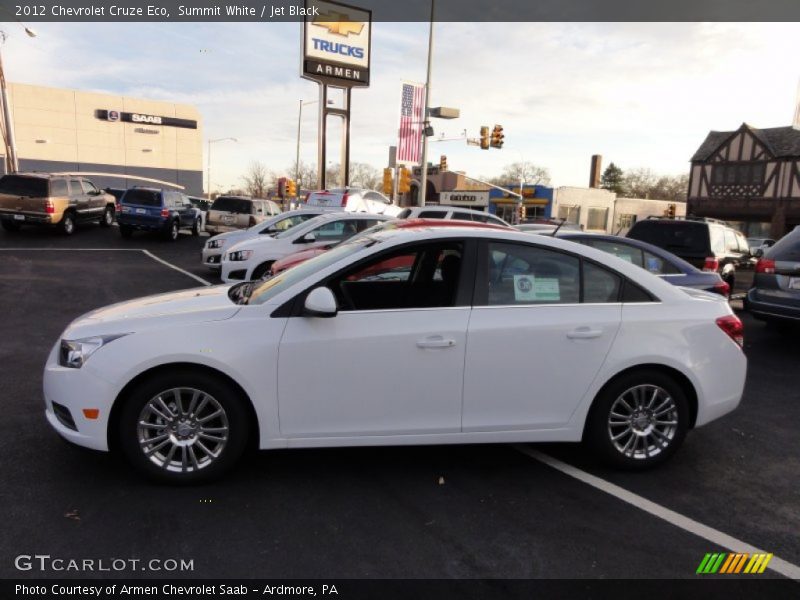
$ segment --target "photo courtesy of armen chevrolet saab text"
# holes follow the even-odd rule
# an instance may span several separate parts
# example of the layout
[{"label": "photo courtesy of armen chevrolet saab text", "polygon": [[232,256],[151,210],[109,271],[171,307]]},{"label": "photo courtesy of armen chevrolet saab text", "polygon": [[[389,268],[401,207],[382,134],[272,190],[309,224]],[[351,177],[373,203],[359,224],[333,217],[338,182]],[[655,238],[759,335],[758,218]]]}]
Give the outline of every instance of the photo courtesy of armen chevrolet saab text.
[{"label": "photo courtesy of armen chevrolet saab text", "polygon": [[[741,323],[721,295],[672,285],[639,267],[596,249],[548,237],[466,226],[445,228],[387,229],[353,239],[272,278],[146,297],[98,309],[72,322],[51,350],[43,378],[48,422],[66,439],[89,448],[120,451],[142,473],[169,482],[203,481],[222,475],[236,463],[250,442],[262,448],[558,441],[582,442],[615,467],[636,469],[660,464],[676,452],[687,433],[735,409],[742,395],[746,370]],[[404,365],[390,386],[385,386],[385,364]],[[488,377],[476,366],[485,365],[503,378]]]}]

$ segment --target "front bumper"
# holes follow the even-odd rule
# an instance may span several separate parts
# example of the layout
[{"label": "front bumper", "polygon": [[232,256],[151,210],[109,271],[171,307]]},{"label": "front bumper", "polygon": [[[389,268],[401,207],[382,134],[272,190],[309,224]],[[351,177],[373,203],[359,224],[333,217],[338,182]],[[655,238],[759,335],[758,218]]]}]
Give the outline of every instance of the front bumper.
[{"label": "front bumper", "polygon": [[202,251],[202,261],[203,265],[213,271],[220,271],[221,266],[223,246],[222,248],[209,249],[205,247]]},{"label": "front bumper", "polygon": [[241,281],[248,280],[253,269],[255,267],[247,261],[223,261],[222,264],[220,276],[223,282],[228,283],[233,283]]},{"label": "front bumper", "polygon": [[[97,450],[108,451],[108,423],[112,405],[117,393],[113,385],[92,371],[90,363],[85,364],[80,370],[58,366],[58,343],[49,356],[44,370],[43,385],[46,418],[50,424],[62,437],[78,445]],[[68,427],[57,417],[53,406],[55,402],[67,409],[75,425],[75,430]],[[98,416],[94,419],[87,418],[83,409],[98,409]]]}]

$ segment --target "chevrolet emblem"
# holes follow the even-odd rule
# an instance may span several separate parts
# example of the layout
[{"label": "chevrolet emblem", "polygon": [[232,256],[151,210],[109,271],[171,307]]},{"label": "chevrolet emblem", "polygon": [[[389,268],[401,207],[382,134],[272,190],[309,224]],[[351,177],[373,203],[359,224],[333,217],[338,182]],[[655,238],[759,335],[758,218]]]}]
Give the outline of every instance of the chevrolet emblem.
[{"label": "chevrolet emblem", "polygon": [[331,34],[340,35],[346,37],[352,34],[359,35],[364,27],[364,22],[347,21],[348,15],[335,12],[329,12],[318,16],[313,22],[315,25],[326,28]]}]

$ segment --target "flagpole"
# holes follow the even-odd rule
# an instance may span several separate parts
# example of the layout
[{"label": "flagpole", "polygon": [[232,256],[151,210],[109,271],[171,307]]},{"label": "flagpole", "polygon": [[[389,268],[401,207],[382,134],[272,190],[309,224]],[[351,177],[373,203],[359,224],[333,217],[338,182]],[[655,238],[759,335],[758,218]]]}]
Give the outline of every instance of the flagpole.
[{"label": "flagpole", "polygon": [[422,148],[420,185],[419,192],[419,206],[424,207],[426,204],[426,200],[428,165],[427,157],[428,151],[428,143],[426,130],[429,125],[429,109],[431,85],[432,58],[434,27],[434,12],[435,0],[431,0],[431,9],[428,50],[427,63],[427,73],[425,91],[425,101],[423,115]]}]

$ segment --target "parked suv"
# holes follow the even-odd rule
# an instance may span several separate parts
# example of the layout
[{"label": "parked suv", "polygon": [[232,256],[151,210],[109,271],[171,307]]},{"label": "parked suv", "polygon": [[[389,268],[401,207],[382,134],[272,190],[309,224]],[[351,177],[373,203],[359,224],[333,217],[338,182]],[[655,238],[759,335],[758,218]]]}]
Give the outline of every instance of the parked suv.
[{"label": "parked suv", "polygon": [[208,211],[206,221],[206,229],[211,235],[253,227],[271,217],[281,213],[281,208],[275,201],[240,196],[224,195],[216,198]]},{"label": "parked suv", "polygon": [[171,241],[177,240],[180,229],[189,229],[193,235],[198,236],[202,225],[201,212],[191,204],[188,196],[176,191],[151,188],[135,187],[127,190],[120,200],[120,212],[117,218],[121,235],[125,238],[130,238],[135,230],[158,232]]},{"label": "parked suv", "polygon": [[65,235],[72,235],[78,222],[97,222],[107,227],[113,223],[115,206],[113,196],[100,190],[90,181],[82,177],[69,175],[53,175],[41,173],[16,173],[3,176],[0,180],[0,222],[6,231],[17,231],[23,225],[40,225],[57,226]]},{"label": "parked suv", "polygon": [[745,297],[744,308],[761,320],[791,320],[800,323],[800,229],[796,228],[777,242],[760,257],[756,265],[753,285]]},{"label": "parked suv", "polygon": [[349,187],[326,190],[313,191],[309,193],[305,202],[306,207],[323,208],[338,211],[370,213],[396,217],[402,208],[392,203],[389,198],[376,191],[362,188]]},{"label": "parked suv", "polygon": [[428,205],[424,207],[411,207],[403,209],[396,217],[400,219],[452,219],[488,223],[508,227],[512,227],[506,222],[500,218],[487,212],[476,210],[443,205],[435,206]]},{"label": "parked suv", "polygon": [[644,241],[667,250],[703,271],[718,272],[730,288],[731,295],[745,293],[752,284],[755,263],[746,236],[719,220],[688,217],[684,219],[650,218],[636,222],[628,233],[627,237]]}]

